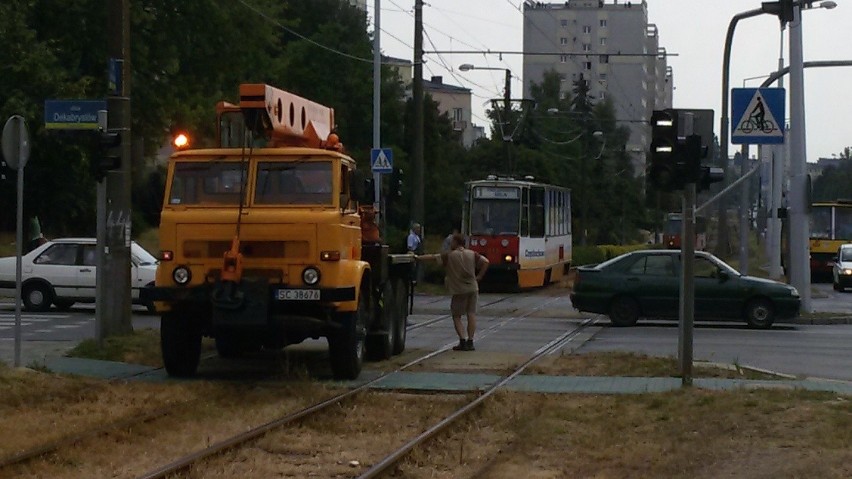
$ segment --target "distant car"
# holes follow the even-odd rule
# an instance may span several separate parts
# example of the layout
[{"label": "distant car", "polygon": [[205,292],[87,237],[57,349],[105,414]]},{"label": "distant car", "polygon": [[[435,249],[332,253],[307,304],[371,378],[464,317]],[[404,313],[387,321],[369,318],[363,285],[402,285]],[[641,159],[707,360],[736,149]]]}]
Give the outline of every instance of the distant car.
[{"label": "distant car", "polygon": [[[92,238],[68,238],[48,241],[22,257],[22,300],[26,309],[30,311],[41,312],[48,311],[53,303],[59,310],[67,310],[76,302],[85,302],[90,303],[95,301],[96,263],[96,240]],[[157,259],[135,242],[131,242],[131,270],[130,277],[133,303],[142,304],[139,293],[141,288],[153,287],[157,268]],[[0,292],[14,296],[16,280],[16,257],[0,258]],[[154,305],[144,304],[151,311]]]},{"label": "distant car", "polygon": [[832,270],[832,278],[834,290],[841,291],[848,287],[852,287],[852,244],[842,244],[839,248],[835,257]]},{"label": "distant car", "polygon": [[[677,318],[679,313],[679,289],[681,265],[680,250],[644,250],[624,254],[598,265],[579,267],[571,296],[574,307],[580,311],[607,314],[615,326],[633,326],[640,317],[663,318]],[[695,289],[695,319],[742,319],[753,328],[769,328],[776,319],[797,317],[800,306],[799,292],[793,287],[776,281],[742,275],[717,257],[705,252],[696,252],[694,267]]]}]

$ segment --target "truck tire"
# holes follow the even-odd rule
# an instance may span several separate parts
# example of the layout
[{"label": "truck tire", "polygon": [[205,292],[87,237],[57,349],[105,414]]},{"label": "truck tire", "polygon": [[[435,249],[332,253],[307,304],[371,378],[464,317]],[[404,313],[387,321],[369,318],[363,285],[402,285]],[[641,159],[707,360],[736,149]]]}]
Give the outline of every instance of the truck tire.
[{"label": "truck tire", "polygon": [[394,284],[394,294],[395,300],[394,302],[395,312],[393,320],[393,326],[397,331],[392,352],[395,355],[401,354],[405,349],[407,334],[408,300],[408,292],[407,283],[403,278],[398,278]]},{"label": "truck tire", "polygon": [[165,368],[169,376],[182,377],[190,377],[196,374],[200,360],[201,344],[201,329],[199,324],[191,318],[179,317],[173,313],[167,313],[162,316],[160,326],[162,355]]},{"label": "truck tire", "polygon": [[387,359],[392,356],[398,330],[395,323],[396,312],[394,291],[389,280],[384,285],[380,296],[376,299],[374,309],[378,314],[381,319],[380,329],[381,333],[372,333],[368,335],[366,346],[367,357],[371,360],[377,361]]},{"label": "truck tire", "polygon": [[361,371],[365,354],[366,344],[366,331],[369,314],[369,307],[368,288],[362,286],[358,300],[358,307],[355,312],[343,313],[337,317],[341,328],[329,334],[328,339],[330,361],[333,377],[339,380],[356,380]]}]

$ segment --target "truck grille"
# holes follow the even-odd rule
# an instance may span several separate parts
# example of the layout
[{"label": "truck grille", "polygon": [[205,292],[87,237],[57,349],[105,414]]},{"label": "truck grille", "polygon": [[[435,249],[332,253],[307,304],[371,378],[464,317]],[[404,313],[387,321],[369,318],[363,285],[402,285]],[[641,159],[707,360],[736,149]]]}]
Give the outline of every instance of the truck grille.
[{"label": "truck grille", "polygon": [[[245,258],[272,258],[279,259],[283,258],[304,259],[309,257],[309,242],[305,241],[241,241],[240,246],[241,252]],[[184,258],[199,259],[212,258],[221,259],[226,251],[230,249],[231,241],[210,241],[190,240],[183,243],[183,254]]]}]

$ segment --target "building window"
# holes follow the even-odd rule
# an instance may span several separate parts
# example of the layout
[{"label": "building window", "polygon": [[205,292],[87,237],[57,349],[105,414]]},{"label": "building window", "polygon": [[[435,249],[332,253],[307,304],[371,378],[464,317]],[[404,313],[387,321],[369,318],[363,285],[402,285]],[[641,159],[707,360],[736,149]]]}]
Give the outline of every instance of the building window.
[{"label": "building window", "polygon": [[599,39],[601,47],[602,46],[605,46],[607,43],[607,38],[605,37],[603,37]]},{"label": "building window", "polygon": [[560,63],[567,63],[568,59],[568,56],[566,55],[560,55]]},{"label": "building window", "polygon": [[602,27],[607,27],[607,21],[606,19],[602,19],[600,20],[599,21],[599,26]]},{"label": "building window", "polygon": [[591,26],[586,25],[584,26],[583,27],[583,33],[587,34],[591,33]]},{"label": "building window", "polygon": [[568,25],[568,21],[567,19],[564,19],[560,20],[560,25],[563,27],[567,27]]},{"label": "building window", "polygon": [[568,40],[567,37],[561,37],[560,40],[560,44],[562,45],[566,45],[568,44]]},{"label": "building window", "polygon": [[608,64],[609,62],[609,56],[607,55],[601,55],[599,58],[600,63],[604,64]]},{"label": "building window", "polygon": [[584,62],[583,65],[585,70],[591,70],[592,68],[592,63],[590,62]]},{"label": "building window", "polygon": [[599,95],[600,100],[605,100],[606,98],[606,93],[605,91],[601,91]]},{"label": "building window", "polygon": [[598,75],[600,80],[605,81],[607,78],[607,74],[605,73],[601,73]]},{"label": "building window", "polygon": [[453,108],[453,120],[456,121],[462,121],[463,119],[463,109],[461,108]]},{"label": "building window", "polygon": [[589,44],[583,44],[582,49],[584,52],[588,52],[591,51],[591,45]]}]

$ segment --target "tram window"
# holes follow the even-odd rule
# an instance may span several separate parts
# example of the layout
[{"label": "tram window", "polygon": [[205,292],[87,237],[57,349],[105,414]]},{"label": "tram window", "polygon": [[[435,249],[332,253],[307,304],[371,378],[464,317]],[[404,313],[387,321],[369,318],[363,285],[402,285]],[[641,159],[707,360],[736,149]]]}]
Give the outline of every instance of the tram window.
[{"label": "tram window", "polygon": [[845,240],[852,239],[852,210],[841,207],[835,207],[835,235],[834,239],[838,239]]},{"label": "tram window", "polygon": [[530,237],[543,237],[545,232],[545,212],[544,203],[545,197],[543,188],[530,188]]},{"label": "tram window", "polygon": [[522,236],[529,236],[529,188],[523,188],[522,191],[521,219],[520,234]]},{"label": "tram window", "polygon": [[813,208],[810,215],[810,236],[813,238],[818,238],[831,239],[831,209],[826,207],[822,207],[820,208]]}]

